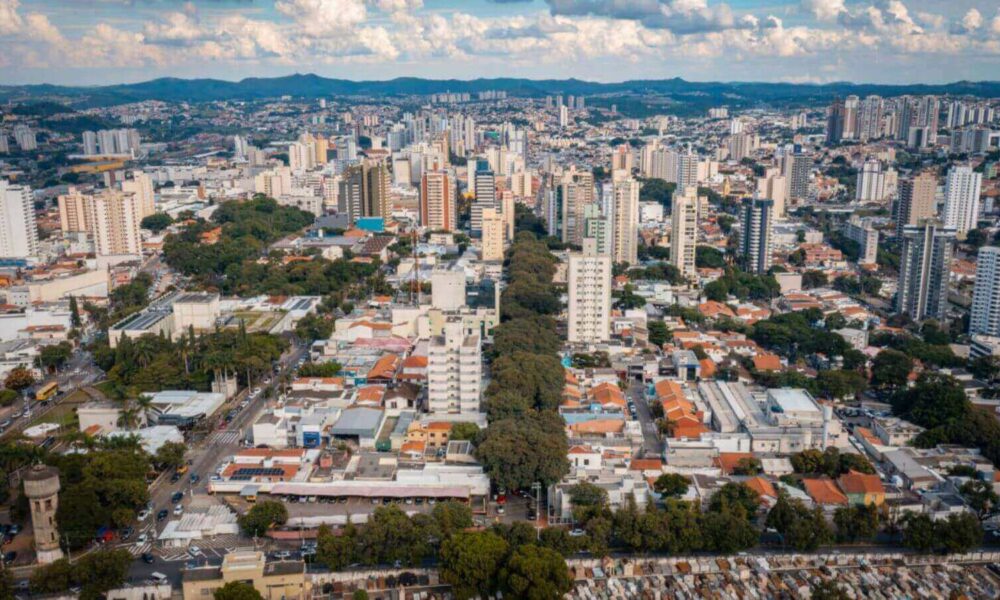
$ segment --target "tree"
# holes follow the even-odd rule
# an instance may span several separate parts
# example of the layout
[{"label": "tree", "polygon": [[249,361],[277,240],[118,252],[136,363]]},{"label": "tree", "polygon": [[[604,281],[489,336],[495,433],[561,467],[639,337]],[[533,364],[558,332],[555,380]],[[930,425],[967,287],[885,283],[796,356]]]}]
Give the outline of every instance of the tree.
[{"label": "tree", "polygon": [[569,535],[568,531],[562,527],[548,527],[540,530],[538,543],[542,546],[553,550],[564,556],[568,556],[576,552],[579,546],[575,538]]},{"label": "tree", "polygon": [[539,481],[544,487],[560,480],[570,469],[566,456],[568,445],[564,431],[559,423],[551,423],[558,415],[547,419],[537,418],[528,420],[511,418],[492,423],[483,433],[482,438],[476,450],[477,457],[495,485],[508,489],[524,489]]},{"label": "tree", "polygon": [[872,385],[885,389],[893,390],[905,386],[912,367],[912,359],[904,353],[893,349],[884,349],[875,356],[872,367]]},{"label": "tree", "polygon": [[658,347],[660,347],[671,339],[672,335],[669,329],[663,321],[657,320],[651,320],[647,322],[648,332],[648,338],[650,343]]},{"label": "tree", "polygon": [[165,469],[178,468],[184,464],[186,450],[187,448],[185,444],[178,442],[165,442],[157,451],[153,461]]},{"label": "tree", "polygon": [[760,498],[757,492],[742,483],[730,482],[722,486],[711,498],[709,504],[709,511],[716,512],[723,512],[729,508],[738,506],[742,509],[747,519],[753,518],[760,504]]},{"label": "tree", "polygon": [[263,596],[251,584],[241,581],[230,581],[213,592],[213,596],[214,600],[263,600]]},{"label": "tree", "polygon": [[984,355],[971,360],[969,364],[969,369],[975,377],[988,382],[993,382],[1000,377],[1000,357],[991,355]]},{"label": "tree", "polygon": [[907,513],[903,519],[903,527],[902,531],[903,537],[903,545],[919,552],[929,552],[938,544],[937,535],[937,528],[930,516],[925,514]]},{"label": "tree", "polygon": [[738,505],[724,505],[720,510],[707,512],[703,514],[700,521],[704,547],[708,550],[721,553],[732,553],[752,547],[759,541],[759,534],[750,522],[742,507]]},{"label": "tree", "polygon": [[812,586],[810,592],[810,600],[850,600],[850,596],[841,588],[835,580],[824,580]]},{"label": "tree", "polygon": [[342,366],[338,363],[334,361],[329,361],[325,362],[308,362],[298,369],[298,375],[302,377],[335,377],[341,372]]},{"label": "tree", "polygon": [[73,345],[69,342],[64,341],[57,344],[43,346],[36,361],[39,367],[46,370],[56,370],[67,362],[72,355]]},{"label": "tree", "polygon": [[295,327],[295,333],[299,338],[308,342],[328,339],[332,334],[334,327],[334,323],[333,319],[314,314],[310,314],[299,320]]},{"label": "tree", "polygon": [[913,387],[895,394],[891,400],[894,413],[928,429],[956,422],[962,419],[972,410],[961,384],[952,377],[936,372],[923,372]]},{"label": "tree", "polygon": [[802,285],[803,289],[811,289],[828,285],[828,279],[825,273],[821,271],[811,270],[803,272],[802,279]]},{"label": "tree", "polygon": [[141,224],[140,224],[142,228],[147,229],[155,233],[159,233],[171,225],[173,220],[168,213],[156,213],[142,219]]},{"label": "tree", "polygon": [[397,505],[379,507],[375,509],[358,535],[358,548],[360,561],[368,565],[391,564],[397,561],[410,565],[417,564],[431,552],[430,542],[432,519],[424,520],[410,519]]},{"label": "tree", "polygon": [[766,521],[766,526],[775,529],[782,537],[783,543],[801,551],[811,551],[831,541],[832,535],[821,508],[817,507],[811,510],[798,499],[790,499],[786,493],[781,491],[775,504],[769,512]]},{"label": "tree", "polygon": [[71,328],[78,329],[82,325],[82,321],[77,300],[76,297],[71,295],[69,302]]},{"label": "tree", "polygon": [[689,486],[689,480],[685,476],[674,473],[665,473],[658,477],[653,486],[655,491],[662,496],[671,496],[678,497],[686,494]]},{"label": "tree", "polygon": [[587,482],[582,482],[572,486],[567,490],[573,509],[574,519],[579,522],[587,522],[590,517],[600,514],[608,504],[608,496],[606,491],[602,488],[594,484]]},{"label": "tree", "polygon": [[500,536],[488,531],[482,532],[461,532],[444,541],[439,552],[441,579],[452,586],[452,593],[461,600],[491,594],[499,588],[498,577],[508,551],[508,544]]},{"label": "tree", "polygon": [[431,516],[436,524],[441,538],[445,539],[462,530],[473,526],[472,513],[471,508],[466,504],[455,501],[447,501],[436,504],[432,511]]},{"label": "tree", "polygon": [[561,597],[571,590],[572,580],[563,557],[552,550],[534,545],[525,545],[514,551],[500,573],[501,586],[507,596],[529,600],[544,600]]},{"label": "tree", "polygon": [[357,551],[357,530],[349,520],[338,536],[326,525],[322,525],[319,529],[317,536],[317,549],[315,561],[332,570],[340,570],[356,561]]},{"label": "tree", "polygon": [[239,524],[249,537],[262,537],[272,526],[284,524],[288,518],[288,513],[284,503],[277,501],[265,501],[255,504],[246,514],[239,516]]},{"label": "tree", "polygon": [[834,522],[837,540],[843,542],[854,543],[860,541],[867,541],[873,539],[878,532],[879,522],[879,515],[878,508],[873,504],[839,507],[834,513]]},{"label": "tree", "polygon": [[724,254],[719,250],[710,246],[696,246],[695,258],[696,268],[711,268],[720,269],[726,266]]},{"label": "tree", "polygon": [[480,429],[475,423],[469,422],[458,422],[453,424],[449,440],[469,441],[475,441],[479,435]]},{"label": "tree", "polygon": [[16,366],[8,374],[4,383],[5,387],[20,393],[25,389],[29,387],[35,383],[35,378],[31,370],[23,366]]},{"label": "tree", "polygon": [[762,472],[763,468],[760,460],[755,457],[745,457],[738,460],[733,470],[734,475],[749,476],[753,476]]},{"label": "tree", "polygon": [[976,513],[981,522],[996,512],[998,503],[1000,503],[1000,497],[993,489],[990,483],[980,480],[971,480],[964,483],[960,488],[960,492],[967,503]]}]

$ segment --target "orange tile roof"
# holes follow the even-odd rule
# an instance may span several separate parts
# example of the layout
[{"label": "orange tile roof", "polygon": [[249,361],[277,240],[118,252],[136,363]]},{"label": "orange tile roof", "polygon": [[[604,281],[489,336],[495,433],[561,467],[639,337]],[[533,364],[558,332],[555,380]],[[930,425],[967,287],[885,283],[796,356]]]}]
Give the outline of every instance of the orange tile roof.
[{"label": "orange tile roof", "polygon": [[356,402],[373,403],[379,403],[381,402],[385,392],[385,387],[380,385],[372,385],[359,388],[356,397]]},{"label": "orange tile roof", "polygon": [[803,479],[802,481],[806,492],[817,504],[824,505],[844,505],[848,504],[848,498],[840,491],[832,480],[828,478],[819,478],[817,479]]},{"label": "orange tile roof", "polygon": [[437,421],[428,423],[426,427],[428,430],[441,431],[451,431],[453,427],[452,423],[445,421]]},{"label": "orange tile roof", "polygon": [[568,450],[567,454],[592,454],[596,452],[590,446],[575,445]]},{"label": "orange tile roof", "polygon": [[719,466],[723,473],[729,475],[733,473],[733,471],[738,465],[741,460],[754,457],[753,453],[741,452],[721,452],[715,460],[716,465]]},{"label": "orange tile roof", "polygon": [[596,419],[594,420],[584,421],[569,425],[569,429],[576,433],[602,434],[607,433],[620,433],[624,428],[624,421],[619,419]]},{"label": "orange tile roof", "polygon": [[659,459],[633,459],[629,466],[629,470],[662,470],[662,461]]},{"label": "orange tile roof", "polygon": [[386,354],[380,358],[370,370],[367,375],[367,379],[381,378],[386,379],[390,379],[394,376],[399,363],[399,357],[394,354]]},{"label": "orange tile roof", "polygon": [[621,407],[625,407],[626,403],[624,394],[616,384],[605,382],[596,386],[591,389],[591,396],[596,403],[604,406],[613,405]]},{"label": "orange tile roof", "polygon": [[426,368],[428,365],[428,356],[423,356],[411,355],[404,360],[403,364],[403,368]]},{"label": "orange tile roof", "polygon": [[698,422],[687,425],[676,425],[673,430],[673,434],[671,437],[674,439],[700,439],[701,435],[708,432],[709,430],[703,423]]},{"label": "orange tile roof", "polygon": [[778,495],[772,483],[768,480],[762,477],[753,477],[742,482],[748,487],[756,492],[759,496],[766,497],[777,498]]},{"label": "orange tile roof", "polygon": [[881,445],[882,441],[869,429],[865,427],[857,426],[854,431],[858,435],[873,445]]},{"label": "orange tile roof", "polygon": [[426,445],[424,441],[407,441],[402,444],[400,448],[400,453],[419,454],[423,454],[425,450]]},{"label": "orange tile roof", "polygon": [[716,301],[710,300],[698,305],[698,310],[704,317],[712,318],[721,315],[733,318],[737,315],[726,305]]},{"label": "orange tile roof", "polygon": [[838,485],[845,494],[880,494],[885,492],[884,487],[879,477],[873,474],[865,474],[852,470],[847,473],[840,476],[837,481]]},{"label": "orange tile roof", "polygon": [[699,361],[700,366],[701,370],[701,377],[705,379],[713,378],[717,371],[717,368],[714,362],[710,358],[706,358]]},{"label": "orange tile roof", "polygon": [[754,366],[757,370],[764,371],[770,371],[781,370],[781,366],[780,357],[774,354],[765,353],[754,356],[753,361]]}]

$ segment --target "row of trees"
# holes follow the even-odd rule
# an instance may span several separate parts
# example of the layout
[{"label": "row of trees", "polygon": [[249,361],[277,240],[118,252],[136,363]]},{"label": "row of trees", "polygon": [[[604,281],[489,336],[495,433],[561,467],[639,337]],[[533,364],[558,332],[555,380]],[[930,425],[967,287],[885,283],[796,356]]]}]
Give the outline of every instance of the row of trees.
[{"label": "row of trees", "polygon": [[73,563],[64,558],[35,570],[30,579],[30,586],[33,594],[61,593],[75,587],[80,587],[79,597],[83,600],[96,600],[104,597],[104,592],[117,587],[124,583],[133,558],[131,554],[124,549],[94,551],[81,557]]},{"label": "row of trees", "polygon": [[560,309],[560,299],[552,283],[556,261],[546,245],[530,233],[521,231],[509,251],[506,265],[509,284],[501,297],[502,322],[494,331],[490,384],[485,393],[486,407],[491,426],[477,436],[477,456],[495,486],[508,489],[524,489],[536,482],[546,485],[559,481],[569,468],[566,456],[568,446],[561,417],[556,413],[564,383],[564,372],[557,353],[562,343],[552,316]]}]

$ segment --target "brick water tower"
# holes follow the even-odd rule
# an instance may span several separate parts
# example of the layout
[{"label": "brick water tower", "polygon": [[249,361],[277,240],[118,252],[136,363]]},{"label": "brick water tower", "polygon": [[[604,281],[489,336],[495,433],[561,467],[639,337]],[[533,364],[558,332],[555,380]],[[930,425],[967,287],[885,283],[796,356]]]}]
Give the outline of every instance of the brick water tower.
[{"label": "brick water tower", "polygon": [[23,477],[24,489],[29,501],[33,527],[37,560],[38,564],[48,564],[63,557],[63,553],[59,545],[59,534],[56,522],[56,514],[58,503],[58,493],[60,489],[59,473],[56,468],[44,465],[34,465],[27,470]]}]

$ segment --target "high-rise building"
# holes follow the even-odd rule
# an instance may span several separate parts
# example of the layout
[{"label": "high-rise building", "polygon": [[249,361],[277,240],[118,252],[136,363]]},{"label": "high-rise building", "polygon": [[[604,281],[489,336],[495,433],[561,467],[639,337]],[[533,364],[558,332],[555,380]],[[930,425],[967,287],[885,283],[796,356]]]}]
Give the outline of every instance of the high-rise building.
[{"label": "high-rise building", "polygon": [[7,134],[4,130],[0,130],[0,154],[8,154],[10,151],[9,143]]},{"label": "high-rise building", "polygon": [[948,281],[955,240],[955,229],[944,227],[938,219],[926,219],[916,226],[903,228],[899,278],[895,306],[895,312],[908,314],[911,318],[918,321],[928,318],[944,319],[946,315]]},{"label": "high-rise building", "polygon": [[83,151],[84,155],[91,156],[98,154],[98,138],[94,131],[86,131],[82,133],[83,147]]},{"label": "high-rise building", "polygon": [[315,156],[316,154],[315,145],[311,140],[307,143],[297,142],[290,144],[288,150],[289,166],[293,172],[297,173],[311,169],[315,166]]},{"label": "high-rise building", "polygon": [[505,223],[503,215],[499,213],[496,208],[485,208],[482,213],[481,260],[486,261],[502,261],[504,253]]},{"label": "high-rise building", "polygon": [[969,334],[983,334],[993,336],[1000,336],[1000,247],[992,246],[985,246],[978,251],[977,264],[970,319]]},{"label": "high-rise building", "polygon": [[292,183],[291,168],[282,166],[271,170],[262,172],[257,174],[254,179],[255,193],[262,194],[267,197],[275,199],[283,195],[291,193]]},{"label": "high-rise building", "polygon": [[389,191],[389,182],[390,176],[387,163],[383,161],[364,159],[361,164],[350,167],[345,173],[341,181],[338,194],[339,212],[348,214],[352,223],[363,217],[390,217],[391,207]]},{"label": "high-rise building", "polygon": [[125,255],[138,256],[142,254],[142,243],[140,231],[142,216],[141,200],[134,194],[121,192],[114,190],[104,190],[99,194],[95,195],[89,203],[89,214],[87,219],[92,229],[96,254],[100,256],[121,256]]},{"label": "high-rise building", "polygon": [[899,198],[897,203],[894,217],[896,224],[896,235],[901,236],[904,227],[918,225],[919,221],[936,216],[936,201],[937,177],[930,171],[925,171],[916,176],[907,178],[901,181],[899,187]]},{"label": "high-rise building", "polygon": [[430,171],[424,173],[421,184],[420,208],[421,214],[421,225],[431,230],[454,231],[457,226],[457,214],[455,182],[447,171]]},{"label": "high-rise building", "polygon": [[635,266],[638,262],[638,235],[640,182],[630,177],[629,178],[613,182],[613,209],[612,213],[613,233],[613,260],[617,263],[627,263]]},{"label": "high-rise building", "polygon": [[974,171],[970,165],[956,165],[951,168],[947,176],[945,188],[944,219],[945,226],[956,230],[958,239],[964,239],[968,231],[976,228],[979,215],[980,197],[982,178],[982,174]]},{"label": "high-rise building", "polygon": [[13,131],[14,138],[19,148],[23,151],[29,151],[37,149],[36,133],[28,126],[24,124],[19,124],[14,126]]},{"label": "high-rise building", "polygon": [[809,192],[810,174],[812,163],[812,159],[797,149],[784,156],[784,168],[783,173],[787,181],[788,189],[788,199],[793,200],[805,200],[809,198]]},{"label": "high-rise building", "polygon": [[698,226],[698,202],[697,187],[689,186],[680,194],[675,194],[672,202],[671,229],[671,263],[680,271],[683,276],[693,280],[697,278],[696,261],[696,250]]},{"label": "high-rise building", "polygon": [[759,197],[773,200],[774,204],[774,214],[776,219],[783,219],[786,214],[786,199],[788,191],[788,186],[785,176],[779,174],[778,169],[769,169],[765,176],[757,180],[757,192]]},{"label": "high-rise building", "polygon": [[862,219],[856,215],[852,215],[845,225],[842,231],[847,238],[857,243],[860,248],[860,255],[857,262],[864,264],[875,264],[877,261],[877,255],[879,235],[878,231],[872,225],[870,220]]},{"label": "high-rise building", "polygon": [[478,334],[466,335],[461,319],[445,321],[442,335],[432,337],[428,346],[428,402],[430,412],[436,414],[470,414],[479,412],[480,397],[482,382],[482,360],[481,341]]},{"label": "high-rise building", "polygon": [[683,154],[677,155],[677,176],[676,181],[677,185],[677,189],[683,189],[690,186],[697,186],[699,182],[698,171],[700,160],[699,156],[689,151]]},{"label": "high-rise building", "polygon": [[857,136],[858,122],[860,106],[860,100],[858,96],[854,95],[850,95],[845,98],[844,105],[843,139],[848,140],[855,139]]},{"label": "high-rise building", "polygon": [[897,175],[894,169],[885,169],[879,160],[867,160],[857,175],[856,202],[881,202],[894,195],[897,187]]},{"label": "high-rise building", "polygon": [[559,215],[558,224],[561,242],[581,246],[583,237],[585,224],[585,214],[587,206],[595,203],[594,179],[592,174],[588,171],[580,171],[570,170],[563,174],[562,179],[556,191]]},{"label": "high-rise building", "polygon": [[591,204],[586,207],[584,215],[585,220],[584,233],[584,239],[588,238],[594,240],[597,253],[602,255],[613,256],[613,243],[615,237],[612,230],[611,219],[607,216],[602,214],[600,207],[596,204]]},{"label": "high-rise building", "polygon": [[482,228],[482,215],[484,210],[497,208],[496,187],[496,178],[493,170],[489,168],[487,161],[477,161],[476,170],[473,176],[473,188],[475,197],[470,210],[470,228],[474,235],[480,233]]},{"label": "high-rise building", "polygon": [[831,145],[839,143],[844,139],[846,112],[844,101],[838,98],[833,101],[828,110],[826,133],[826,142]]},{"label": "high-rise building", "polygon": [[139,202],[141,211],[143,218],[151,215],[155,213],[155,196],[153,180],[150,176],[141,171],[133,171],[133,175],[132,179],[127,179],[122,182],[122,190],[127,193],[131,193],[135,194]]},{"label": "high-rise building", "polygon": [[858,138],[863,142],[882,137],[883,101],[880,96],[872,95],[866,97],[862,102],[860,107],[858,121]]},{"label": "high-rise building", "polygon": [[583,251],[570,253],[568,261],[568,341],[576,343],[594,343],[608,340],[610,332],[612,261],[610,256],[597,253],[596,241],[588,238],[583,240]]},{"label": "high-rise building", "polygon": [[26,258],[38,255],[38,232],[36,224],[32,192],[28,186],[11,184],[7,181],[0,179],[0,258]]},{"label": "high-rise building", "polygon": [[772,260],[772,229],[774,217],[774,204],[772,200],[755,198],[744,198],[741,209],[740,256],[743,268],[747,273],[764,274],[770,269]]},{"label": "high-rise building", "polygon": [[64,234],[72,232],[87,232],[91,230],[88,220],[90,196],[81,193],[77,188],[70,186],[66,194],[58,196],[58,205],[60,217],[61,230]]},{"label": "high-rise building", "polygon": [[559,126],[562,128],[566,128],[569,123],[569,116],[568,107],[564,105],[559,105]]}]

